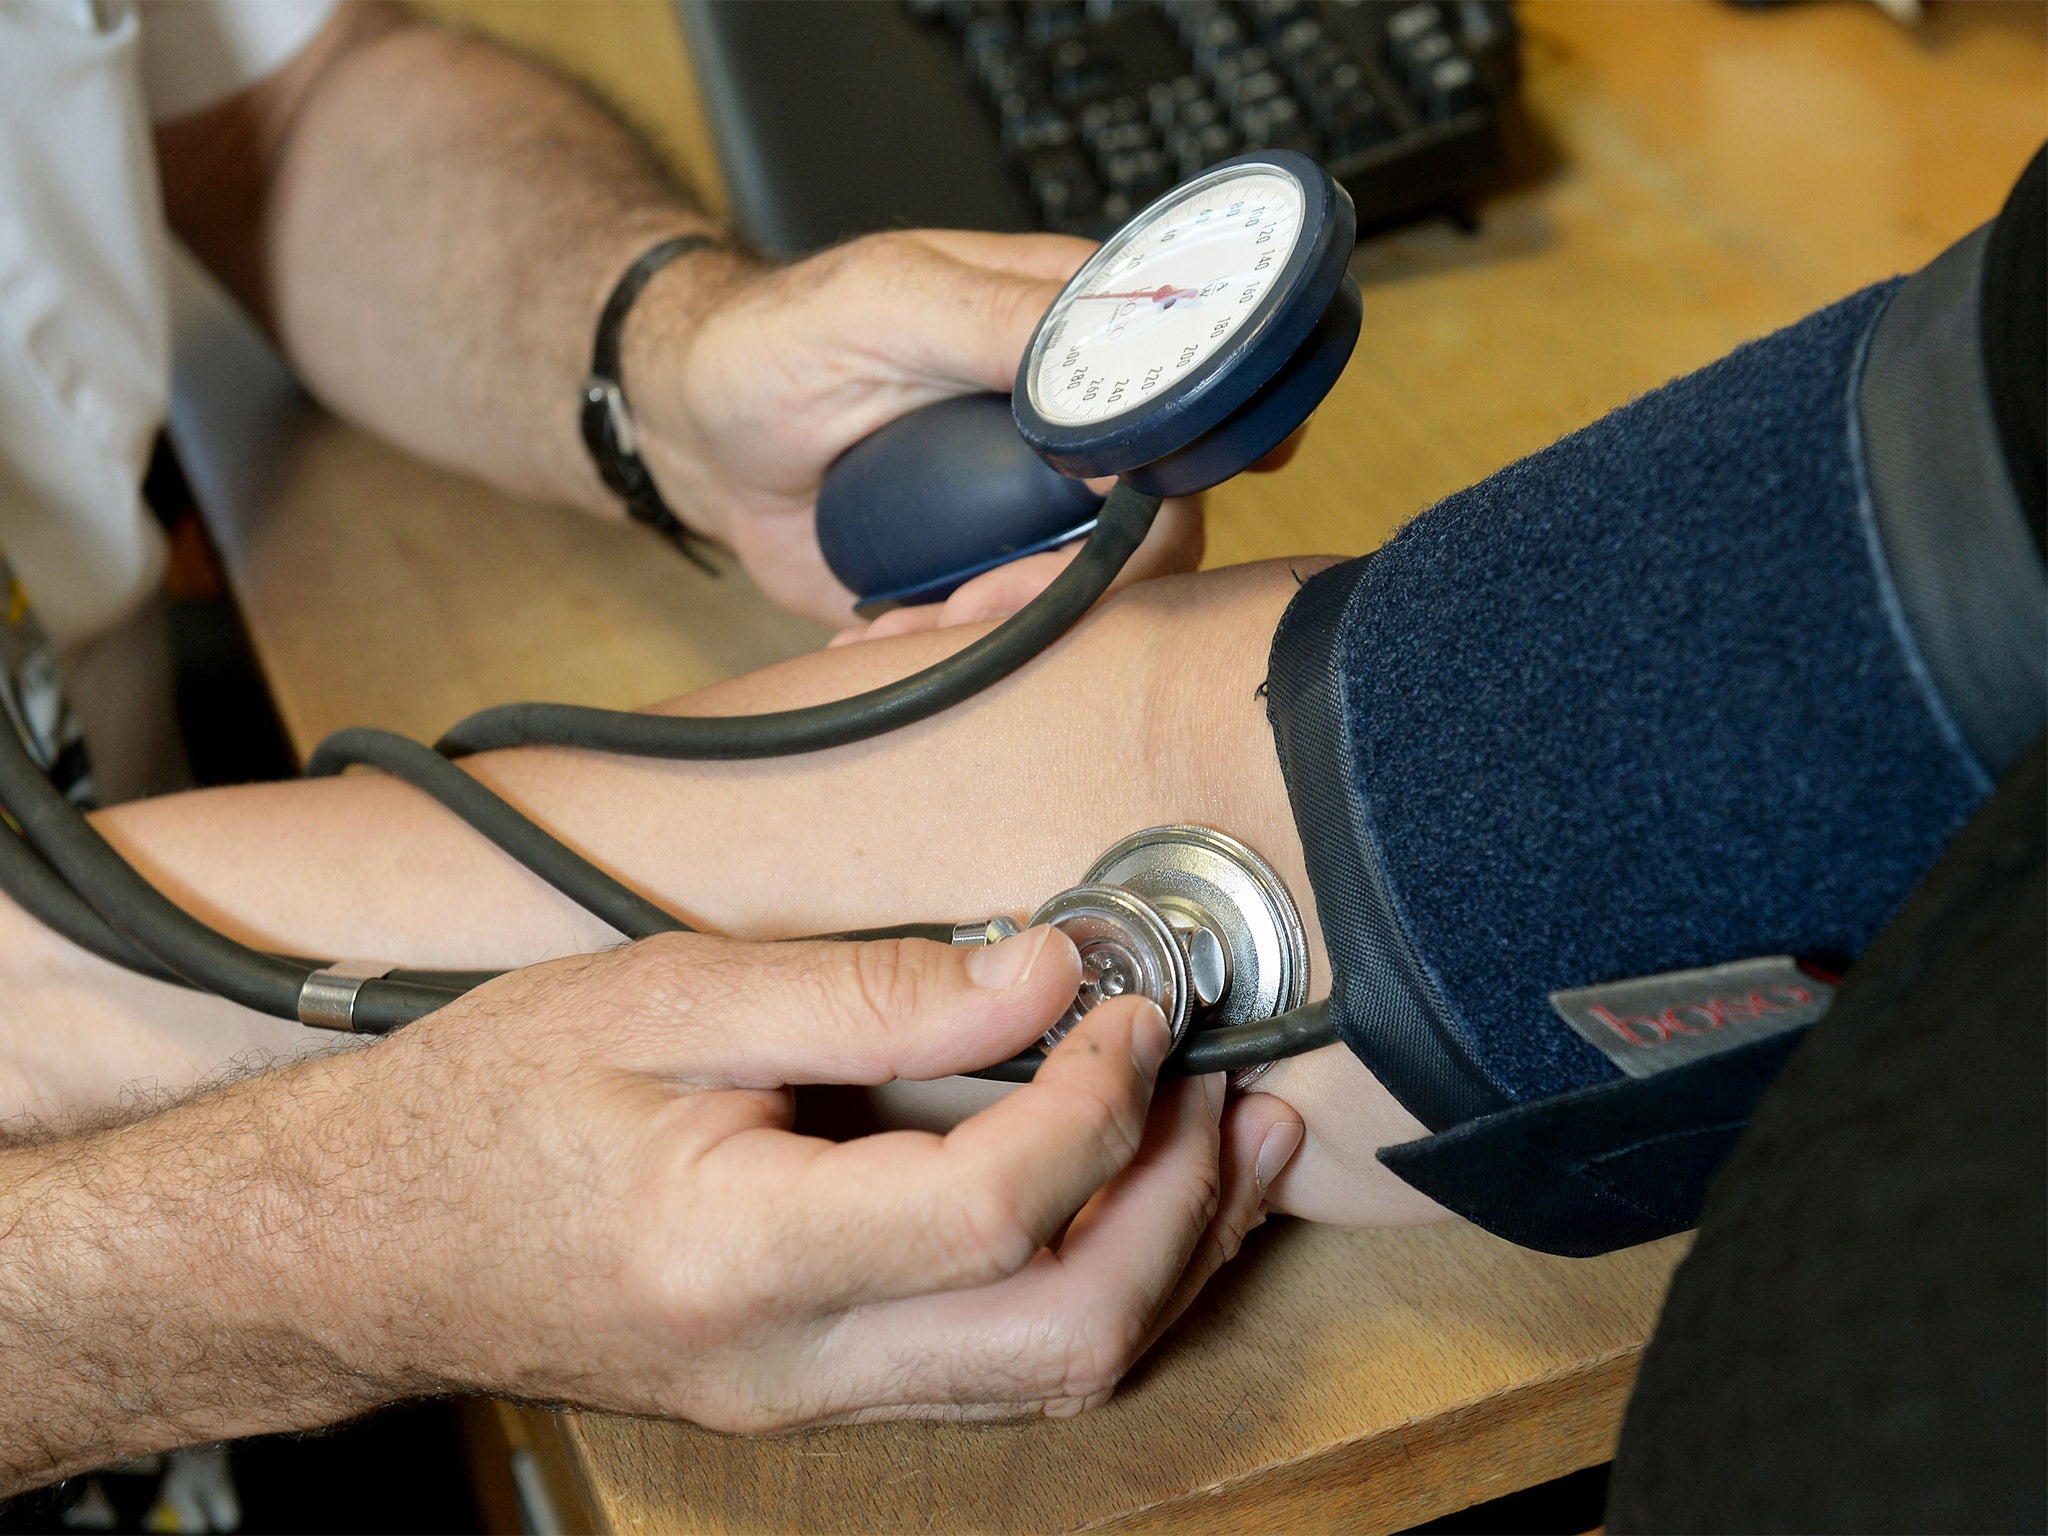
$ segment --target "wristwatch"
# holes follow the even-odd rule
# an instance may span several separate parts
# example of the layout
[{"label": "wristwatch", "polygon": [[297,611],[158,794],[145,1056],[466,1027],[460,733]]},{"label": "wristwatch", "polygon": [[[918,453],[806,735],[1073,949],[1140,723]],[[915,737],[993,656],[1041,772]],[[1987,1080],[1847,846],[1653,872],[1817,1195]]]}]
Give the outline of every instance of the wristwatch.
[{"label": "wristwatch", "polygon": [[688,527],[665,502],[638,451],[636,428],[621,381],[620,339],[625,319],[642,289],[660,269],[682,256],[706,249],[735,250],[730,240],[717,236],[696,235],[668,238],[646,251],[626,270],[607,299],[596,328],[591,369],[580,387],[580,421],[583,440],[605,484],[622,499],[631,517],[660,533],[694,564],[711,575],[718,572],[704,552],[714,541]]}]

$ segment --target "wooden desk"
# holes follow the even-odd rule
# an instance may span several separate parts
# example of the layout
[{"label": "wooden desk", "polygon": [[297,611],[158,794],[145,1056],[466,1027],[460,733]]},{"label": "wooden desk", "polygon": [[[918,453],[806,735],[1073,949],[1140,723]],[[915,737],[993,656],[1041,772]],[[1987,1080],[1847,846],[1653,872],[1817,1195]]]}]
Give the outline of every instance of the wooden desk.
[{"label": "wooden desk", "polygon": [[[1813,5],[1755,14],[1711,4],[1537,4],[1526,7],[1528,86],[1540,169],[1487,207],[1476,238],[1434,225],[1373,242],[1355,260],[1366,298],[1364,341],[1293,468],[1212,496],[1211,563],[1310,550],[1364,551],[1418,509],[1637,393],[1873,279],[1918,265],[1992,212],[2044,131],[2044,12],[2036,5],[1938,4],[1928,29],[1909,36],[1865,6]],[[1077,1422],[986,1428],[890,1425],[742,1442],[671,1424],[507,1412],[504,1422],[532,1451],[564,1523],[627,1530],[1392,1530],[1605,1459],[1646,1333],[1682,1245],[1673,1241],[1584,1263],[1531,1256],[1462,1226],[1361,1234],[1282,1223],[1269,1227],[1106,1409]],[[772,611],[740,580],[709,584],[679,562],[648,559],[641,534],[514,502],[375,445],[310,408],[232,329],[196,311],[187,316],[175,426],[290,732],[301,748],[339,725],[376,722],[427,737],[470,708],[522,696],[632,705],[816,644],[817,629]],[[675,24],[667,5],[438,0],[429,7],[552,56],[615,97],[716,198],[716,179]]]}]

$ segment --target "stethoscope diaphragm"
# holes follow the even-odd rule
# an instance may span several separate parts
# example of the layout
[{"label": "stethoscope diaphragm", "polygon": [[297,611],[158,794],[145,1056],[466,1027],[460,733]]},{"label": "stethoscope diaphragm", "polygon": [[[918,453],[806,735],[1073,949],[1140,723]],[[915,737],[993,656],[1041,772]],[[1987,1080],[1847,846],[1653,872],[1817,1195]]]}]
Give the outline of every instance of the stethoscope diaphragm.
[{"label": "stethoscope diaphragm", "polygon": [[1150,828],[1121,840],[1097,860],[1080,884],[1052,897],[1030,916],[1029,925],[1049,923],[1065,932],[1081,953],[1082,983],[1074,1002],[1044,1037],[1049,1049],[1093,1008],[1119,995],[1142,994],[1160,1006],[1176,1046],[1188,1032],[1262,1021],[1300,1006],[1308,988],[1307,945],[1298,909],[1275,871],[1249,847],[1221,832],[1189,824]]}]

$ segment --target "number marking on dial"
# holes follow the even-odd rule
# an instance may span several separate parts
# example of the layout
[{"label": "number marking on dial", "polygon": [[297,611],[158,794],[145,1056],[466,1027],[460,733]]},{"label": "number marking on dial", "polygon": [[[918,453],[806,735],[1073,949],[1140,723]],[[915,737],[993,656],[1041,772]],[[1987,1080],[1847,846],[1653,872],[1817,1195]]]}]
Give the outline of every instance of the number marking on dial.
[{"label": "number marking on dial", "polygon": [[1084,280],[1062,298],[1039,337],[1026,376],[1031,405],[1050,423],[1071,426],[1093,425],[1133,410],[1212,356],[1257,308],[1300,237],[1304,196],[1293,178],[1275,170],[1251,169],[1198,180],[1141,226],[1123,231],[1084,269]]}]

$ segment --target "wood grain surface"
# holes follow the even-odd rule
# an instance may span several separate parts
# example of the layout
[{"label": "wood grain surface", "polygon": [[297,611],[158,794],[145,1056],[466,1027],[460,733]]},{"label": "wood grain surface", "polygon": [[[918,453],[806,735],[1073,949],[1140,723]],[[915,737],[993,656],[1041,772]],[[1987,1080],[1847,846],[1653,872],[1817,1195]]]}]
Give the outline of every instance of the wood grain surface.
[{"label": "wood grain surface", "polygon": [[1675,1240],[1589,1262],[1536,1256],[1461,1225],[1378,1232],[1343,1231],[1282,1220],[1256,1232],[1242,1257],[1105,1408],[1077,1420],[996,1426],[872,1425],[745,1441],[678,1425],[581,1415],[567,1425],[606,1525],[618,1531],[1048,1531],[1100,1526],[1143,1531],[1391,1530],[1606,1459],[1642,1340],[1682,1246]]},{"label": "wood grain surface", "polygon": [[[1360,349],[1287,472],[1238,480],[1211,495],[1209,564],[1304,551],[1363,552],[1419,509],[1652,387],[1868,282],[1917,266],[1991,214],[2048,127],[2048,27],[2040,4],[1934,3],[1927,27],[1908,34],[1867,5],[1813,4],[1755,12],[1700,0],[1656,4],[1534,0],[1522,7],[1530,126],[1519,178],[1485,205],[1476,235],[1435,223],[1369,241],[1353,262],[1367,303]],[[540,1460],[568,1528],[662,1531],[1392,1530],[1604,1459],[1680,1241],[1581,1262],[1526,1254],[1464,1226],[1357,1233],[1274,1222],[1106,1408],[1079,1421],[998,1427],[868,1426],[747,1442],[672,1424],[506,1410]],[[624,706],[683,690],[819,643],[821,630],[773,611],[739,576],[708,582],[634,530],[517,502],[377,445],[312,408],[250,336],[187,283],[175,429],[292,737],[301,750],[338,725],[373,722],[427,737],[476,706],[527,696]],[[420,8],[550,57],[608,97],[721,207],[718,178],[673,11],[660,0],[435,0]]]}]

